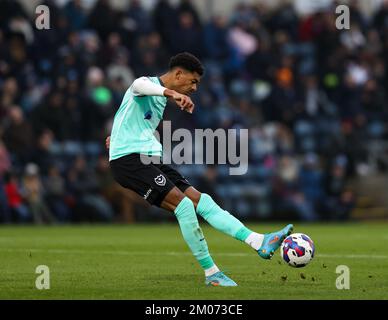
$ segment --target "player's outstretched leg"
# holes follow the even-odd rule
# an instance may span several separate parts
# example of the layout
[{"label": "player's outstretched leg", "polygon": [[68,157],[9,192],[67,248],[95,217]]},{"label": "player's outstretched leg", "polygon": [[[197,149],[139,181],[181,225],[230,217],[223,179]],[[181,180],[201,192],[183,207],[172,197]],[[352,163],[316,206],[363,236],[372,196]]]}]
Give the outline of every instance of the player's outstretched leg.
[{"label": "player's outstretched leg", "polygon": [[273,233],[261,234],[254,232],[246,227],[236,218],[229,213],[218,206],[208,194],[202,193],[198,202],[196,210],[198,214],[204,218],[209,224],[218,230],[248,244],[250,246],[259,254],[259,256],[265,259],[270,259],[274,253],[280,246],[282,242],[287,235],[291,234],[293,228],[292,224],[287,226],[281,230]]},{"label": "player's outstretched leg", "polygon": [[205,272],[205,282],[207,285],[218,286],[238,286],[235,282],[229,278],[218,269],[210,255],[206,241],[198,222],[194,205],[190,199],[186,197],[184,197],[175,208],[174,213],[178,220],[183,237],[197,260]]}]

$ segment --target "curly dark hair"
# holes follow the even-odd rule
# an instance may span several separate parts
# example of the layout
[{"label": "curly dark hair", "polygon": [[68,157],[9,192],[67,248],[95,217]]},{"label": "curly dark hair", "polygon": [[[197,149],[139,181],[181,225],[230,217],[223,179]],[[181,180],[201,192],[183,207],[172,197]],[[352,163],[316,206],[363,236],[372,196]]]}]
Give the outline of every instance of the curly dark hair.
[{"label": "curly dark hair", "polygon": [[187,52],[182,52],[172,57],[170,60],[169,66],[170,70],[171,70],[176,67],[181,67],[191,72],[197,72],[201,77],[204,73],[204,68],[202,64],[198,58],[191,54]]}]

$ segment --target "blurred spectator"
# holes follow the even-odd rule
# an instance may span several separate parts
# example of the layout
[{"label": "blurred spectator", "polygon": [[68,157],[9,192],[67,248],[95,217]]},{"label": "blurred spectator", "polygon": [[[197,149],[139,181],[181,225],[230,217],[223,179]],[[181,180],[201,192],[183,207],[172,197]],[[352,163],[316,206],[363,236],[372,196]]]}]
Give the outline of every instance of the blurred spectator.
[{"label": "blurred spectator", "polygon": [[331,167],[329,172],[325,178],[324,185],[327,197],[324,204],[322,209],[325,214],[324,218],[333,220],[337,220],[339,219],[344,220],[348,218],[355,204],[355,200],[353,192],[347,188],[346,183],[346,171],[347,161],[345,156],[340,155],[335,158],[334,162]]},{"label": "blurred spectator", "polygon": [[82,155],[76,157],[72,166],[69,170],[67,176],[67,180],[68,188],[75,204],[75,221],[103,221],[107,222],[112,221],[114,214],[111,205],[102,197],[100,188],[98,182],[97,176],[93,170],[89,168],[85,159]]},{"label": "blurred spectator", "polygon": [[178,25],[177,14],[177,10],[173,7],[171,5],[168,0],[159,0],[156,5],[153,11],[153,17],[155,28],[160,34],[163,42],[166,46],[168,50],[172,50],[175,40],[171,36]]},{"label": "blurred spectator", "polygon": [[165,71],[165,66],[168,65],[168,61],[169,59],[167,51],[163,48],[159,34],[155,32],[151,33],[138,38],[137,46],[134,52],[134,70],[137,76],[159,74]]},{"label": "blurred spectator", "polygon": [[184,11],[178,14],[178,25],[171,35],[174,40],[172,44],[172,53],[176,54],[183,51],[187,51],[195,55],[201,59],[203,55],[203,39],[202,32],[201,28],[197,25],[195,23],[194,17],[192,13],[188,11]]},{"label": "blurred spectator", "polygon": [[117,27],[116,18],[116,13],[112,7],[109,0],[97,0],[96,5],[92,9],[88,17],[88,25],[90,29],[96,30],[100,38],[104,41],[108,36],[111,32],[116,31]]},{"label": "blurred spectator", "polygon": [[11,167],[11,163],[10,156],[2,140],[1,139],[1,131],[0,134],[0,177],[2,177],[5,173],[9,171]]},{"label": "blurred spectator", "polygon": [[354,24],[350,26],[350,30],[341,34],[340,39],[341,43],[348,49],[352,51],[361,48],[365,45],[366,41],[366,40],[358,25]]},{"label": "blurred spectator", "polygon": [[34,35],[33,30],[30,24],[27,19],[26,19],[22,16],[14,16],[16,17],[12,17],[8,25],[10,33],[18,34],[22,35],[27,45],[28,44],[32,44],[34,40]]},{"label": "blurred spectator", "polygon": [[33,149],[34,137],[32,128],[31,123],[24,118],[24,114],[19,106],[12,106],[9,111],[8,123],[6,124],[4,132],[4,142],[7,148],[15,158],[13,160],[19,165],[27,161],[29,161],[30,155]]},{"label": "blurred spectator", "polygon": [[381,121],[387,119],[388,113],[388,105],[386,102],[386,93],[379,85],[376,80],[370,78],[365,84],[362,94],[361,98],[362,108],[365,112],[367,117],[369,121],[377,120]]},{"label": "blurred spectator", "polygon": [[69,22],[70,26],[71,29],[76,31],[78,30],[82,30],[85,26],[87,22],[87,15],[82,5],[82,1],[80,0],[69,0],[65,6],[64,11],[65,15]]},{"label": "blurred spectator", "polygon": [[2,175],[0,175],[0,222],[5,223],[10,223],[12,219],[5,188],[5,183]]},{"label": "blurred spectator", "polygon": [[241,60],[244,61],[246,57],[252,54],[256,50],[258,45],[257,40],[255,37],[241,26],[241,24],[236,24],[229,29],[228,39],[232,47],[235,51]]},{"label": "blurred spectator", "polygon": [[[270,94],[263,107],[264,116],[267,121],[277,121],[285,124],[291,126],[296,115],[296,111],[301,108],[297,108],[301,102],[301,98],[295,84],[295,73],[293,69],[294,61],[293,57],[289,56],[283,56],[280,66],[274,70],[275,82]],[[287,104],[283,103],[287,100]]]},{"label": "blurred spectator", "polygon": [[83,111],[83,129],[85,133],[85,138],[88,140],[101,140],[105,138],[102,135],[101,129],[109,117],[113,116],[114,110],[112,107],[113,98],[111,90],[106,86],[104,73],[100,68],[93,66],[88,70],[87,77],[87,81],[86,94]]},{"label": "blurred spectator", "polygon": [[206,52],[206,57],[212,61],[222,66],[222,69],[226,70],[230,58],[231,52],[231,48],[228,39],[228,21],[226,17],[222,16],[213,17],[205,26],[203,34],[204,36],[204,45]]},{"label": "blurred spectator", "polygon": [[388,27],[388,21],[387,23],[388,17],[388,0],[383,0],[381,8],[376,12],[374,17],[373,20],[373,24],[376,29],[380,32],[381,36],[385,36],[387,35]]},{"label": "blurred spectator", "polygon": [[275,189],[274,192],[275,200],[274,207],[276,212],[285,212],[290,211],[295,213],[300,219],[308,221],[313,221],[317,219],[317,214],[313,204],[303,191],[303,187],[300,182],[300,169],[296,158],[291,156],[286,155],[280,158],[277,177],[276,175],[274,185]]},{"label": "blurred spectator", "polygon": [[25,168],[23,179],[22,193],[24,198],[26,199],[26,203],[28,206],[32,216],[33,223],[38,224],[48,223],[50,224],[56,222],[56,220],[48,206],[45,200],[45,192],[39,173],[39,169],[37,165],[33,163],[29,163]]},{"label": "blurred spectator", "polygon": [[130,23],[134,26],[130,29],[137,35],[140,35],[145,34],[151,32],[153,28],[152,23],[151,17],[150,16],[144,9],[140,0],[130,0],[130,3],[129,8],[127,12],[127,16],[130,20]]},{"label": "blurred spectator", "polygon": [[18,2],[16,2],[12,0],[4,0],[0,2],[0,27],[3,28],[7,26],[9,21],[12,17],[19,16],[26,18],[28,17],[26,12],[24,10],[22,5]]},{"label": "blurred spectator", "polygon": [[273,72],[275,61],[275,59],[271,52],[269,43],[267,41],[263,41],[256,49],[256,50],[249,55],[247,57],[245,65],[246,71],[252,79],[258,79],[268,81],[271,79],[271,75]]},{"label": "blurred spectator", "polygon": [[[99,52],[101,48],[101,40],[98,35],[95,31],[88,30],[87,32],[82,32],[82,51],[81,55],[82,59],[82,62],[85,66],[85,70],[98,64]],[[69,68],[75,66],[77,61],[75,56],[70,55],[71,60],[67,63],[70,65]],[[113,33],[113,30],[110,34],[107,33],[106,37]]]},{"label": "blurred spectator", "polygon": [[58,167],[54,165],[51,165],[48,170],[47,177],[44,178],[43,183],[45,190],[45,198],[49,207],[53,213],[56,219],[61,222],[71,221],[71,214],[69,209],[66,203],[66,189],[65,180],[62,176],[60,171]]},{"label": "blurred spectator", "polygon": [[82,108],[83,98],[78,95],[77,93],[79,89],[78,82],[74,81],[69,81],[68,85],[68,89],[66,95],[63,106],[62,131],[62,136],[64,141],[80,141],[84,139],[85,133],[83,129],[83,110]]},{"label": "blurred spectator", "polygon": [[5,182],[4,178],[7,172],[9,172],[11,168],[11,162],[9,154],[1,138],[2,134],[0,126],[0,221],[5,222],[11,222],[11,215],[5,188]]},{"label": "blurred spectator", "polygon": [[17,176],[10,172],[5,175],[5,192],[7,197],[7,201],[10,211],[10,217],[4,221],[6,222],[15,221],[19,223],[25,223],[31,221],[31,213],[29,209],[24,202],[23,196],[21,192],[21,189],[19,185]]},{"label": "blurred spectator", "polygon": [[200,28],[201,26],[201,20],[198,12],[194,5],[193,5],[191,0],[180,0],[180,2],[177,8],[178,14],[179,15],[182,13],[187,13],[191,15],[192,16],[195,27]]},{"label": "blurred spectator", "polygon": [[310,153],[305,156],[304,162],[301,168],[299,175],[299,179],[300,189],[303,195],[306,200],[312,206],[312,211],[310,215],[307,219],[311,221],[319,219],[317,213],[321,204],[323,203],[325,195],[323,188],[323,178],[320,164],[320,160],[316,154]]},{"label": "blurred spectator", "polygon": [[31,115],[34,123],[36,132],[40,132],[46,129],[48,129],[53,133],[55,138],[62,141],[64,137],[63,131],[64,131],[63,125],[64,125],[63,119],[65,114],[64,109],[64,96],[62,92],[58,90],[52,92],[48,98],[43,100],[43,103],[34,110]]},{"label": "blurred spectator", "polygon": [[117,213],[115,216],[115,221],[127,223],[132,223],[136,221],[136,207],[140,207],[143,211],[146,205],[139,196],[133,192],[120,186],[120,185],[115,182],[111,173],[108,159],[104,156],[99,156],[96,168],[96,172],[100,193],[103,197],[110,202]]},{"label": "blurred spectator", "polygon": [[31,156],[31,161],[36,164],[41,168],[41,173],[47,174],[47,170],[56,160],[54,155],[52,151],[53,147],[53,141],[54,137],[53,133],[49,130],[45,128],[40,134],[37,139],[37,143]]},{"label": "blurred spectator", "polygon": [[2,88],[0,88],[1,96],[1,101],[2,113],[7,114],[12,105],[19,103],[20,95],[18,83],[16,78],[12,77],[6,79],[3,83]]},{"label": "blurred spectator", "polygon": [[111,83],[119,79],[126,88],[126,89],[131,85],[134,80],[134,75],[132,70],[129,66],[130,55],[128,50],[122,45],[121,36],[117,33],[113,33],[109,35],[108,44],[102,49],[104,59],[101,63],[101,65],[108,66],[106,70],[108,83]]}]

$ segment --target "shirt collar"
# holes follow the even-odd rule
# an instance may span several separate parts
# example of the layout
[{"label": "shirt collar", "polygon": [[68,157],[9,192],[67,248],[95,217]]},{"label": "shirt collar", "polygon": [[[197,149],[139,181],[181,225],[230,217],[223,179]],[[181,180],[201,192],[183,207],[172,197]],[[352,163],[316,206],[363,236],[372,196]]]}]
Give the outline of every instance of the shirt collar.
[{"label": "shirt collar", "polygon": [[160,78],[161,77],[157,77],[157,78],[161,85],[162,86],[164,87],[164,83],[163,82]]}]

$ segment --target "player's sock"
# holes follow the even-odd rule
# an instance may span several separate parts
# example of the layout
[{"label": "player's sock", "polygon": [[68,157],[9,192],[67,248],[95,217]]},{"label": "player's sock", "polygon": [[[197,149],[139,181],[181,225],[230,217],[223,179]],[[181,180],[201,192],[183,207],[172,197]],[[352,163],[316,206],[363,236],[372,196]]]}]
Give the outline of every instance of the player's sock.
[{"label": "player's sock", "polygon": [[174,212],[178,220],[183,237],[186,242],[191,250],[193,254],[201,266],[207,273],[206,275],[211,275],[219,271],[209,253],[207,243],[205,239],[197,218],[194,205],[189,198],[185,197],[177,206]]},{"label": "player's sock", "polygon": [[199,201],[197,207],[197,213],[205,219],[212,227],[241,241],[246,243],[256,250],[258,250],[260,247],[264,238],[264,235],[256,233],[252,231],[246,227],[238,219],[233,216],[227,211],[220,208],[208,194],[202,193]]},{"label": "player's sock", "polygon": [[207,277],[212,275],[220,271],[218,267],[215,265],[212,267],[204,270],[205,272],[205,276]]},{"label": "player's sock", "polygon": [[250,246],[257,251],[261,246],[263,242],[264,238],[264,234],[259,234],[255,232],[253,232],[243,241],[246,243]]}]

